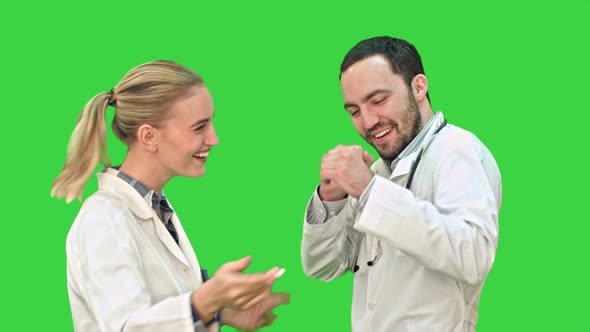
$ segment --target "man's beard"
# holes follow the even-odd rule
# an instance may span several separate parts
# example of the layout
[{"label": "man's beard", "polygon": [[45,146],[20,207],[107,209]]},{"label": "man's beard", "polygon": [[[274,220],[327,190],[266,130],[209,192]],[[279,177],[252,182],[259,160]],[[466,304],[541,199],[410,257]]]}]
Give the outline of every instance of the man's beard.
[{"label": "man's beard", "polygon": [[[391,121],[387,122],[380,122],[368,131],[364,139],[376,149],[382,159],[389,164],[401,153],[420,132],[422,125],[421,117],[418,106],[418,105],[412,93],[408,93],[409,102],[407,107],[403,112],[401,123],[401,129],[398,124]],[[372,142],[372,135],[387,127],[392,127],[398,134],[392,145],[385,146],[385,149],[380,149],[379,146]]]}]

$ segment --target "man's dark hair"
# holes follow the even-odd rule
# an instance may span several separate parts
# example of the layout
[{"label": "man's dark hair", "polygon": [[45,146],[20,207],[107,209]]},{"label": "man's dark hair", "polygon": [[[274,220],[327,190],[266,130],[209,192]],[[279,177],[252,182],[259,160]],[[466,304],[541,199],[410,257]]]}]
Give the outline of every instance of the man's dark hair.
[{"label": "man's dark hair", "polygon": [[[345,56],[340,69],[340,75],[352,65],[359,61],[374,55],[382,55],[387,59],[390,64],[391,69],[393,73],[402,75],[407,86],[411,88],[411,82],[414,77],[419,74],[424,74],[424,71],[421,59],[415,47],[407,41],[401,39],[385,36],[380,37],[376,37],[364,40],[355,45]],[[430,99],[427,92],[428,101]]]}]

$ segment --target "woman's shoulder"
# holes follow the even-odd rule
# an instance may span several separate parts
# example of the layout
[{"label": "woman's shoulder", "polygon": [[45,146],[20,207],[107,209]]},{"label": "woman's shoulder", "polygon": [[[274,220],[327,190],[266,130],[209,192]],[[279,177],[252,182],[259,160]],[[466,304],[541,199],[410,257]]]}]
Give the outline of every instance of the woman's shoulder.
[{"label": "woman's shoulder", "polygon": [[99,190],[85,200],[74,222],[73,228],[89,230],[106,227],[120,227],[122,222],[132,216],[128,207],[115,195],[105,190]]},{"label": "woman's shoulder", "polygon": [[84,255],[85,249],[89,243],[130,243],[133,239],[134,232],[132,225],[134,217],[127,206],[116,196],[109,192],[103,190],[99,190],[86,199],[82,205],[68,233],[66,240],[66,250],[68,254],[68,260],[79,255]]},{"label": "woman's shoulder", "polygon": [[112,193],[108,191],[99,189],[99,190],[86,199],[82,205],[81,210],[92,210],[95,212],[99,212],[104,215],[104,214],[113,215],[117,215],[129,210],[129,209],[119,197]]}]

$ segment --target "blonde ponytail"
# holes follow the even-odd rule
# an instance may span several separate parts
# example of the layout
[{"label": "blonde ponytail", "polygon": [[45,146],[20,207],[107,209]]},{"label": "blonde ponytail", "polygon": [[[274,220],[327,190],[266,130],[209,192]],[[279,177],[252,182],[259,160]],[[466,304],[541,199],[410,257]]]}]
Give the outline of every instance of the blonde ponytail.
[{"label": "blonde ponytail", "polygon": [[66,160],[62,171],[57,178],[53,181],[51,195],[60,198],[65,198],[67,203],[71,202],[74,198],[81,200],[84,187],[89,178],[93,173],[99,161],[106,167],[111,166],[106,147],[106,129],[105,113],[113,93],[100,93],[91,99],[85,106],[79,117],[75,128],[70,139],[68,146]]}]

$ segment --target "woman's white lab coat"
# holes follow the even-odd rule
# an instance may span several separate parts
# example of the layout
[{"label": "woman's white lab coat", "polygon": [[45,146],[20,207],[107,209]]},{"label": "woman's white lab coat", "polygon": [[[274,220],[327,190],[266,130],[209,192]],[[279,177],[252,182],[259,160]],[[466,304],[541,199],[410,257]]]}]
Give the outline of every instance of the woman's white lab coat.
[{"label": "woman's white lab coat", "polygon": [[[191,309],[191,292],[202,284],[199,263],[190,243],[176,215],[171,219],[178,233],[180,247],[173,239],[150,205],[135,189],[111,172],[98,173],[99,190],[85,201],[67,237],[67,276],[69,296],[75,331],[107,331],[149,332],[154,331],[199,331],[203,328],[194,326]],[[215,325],[212,330],[219,329]]]}]

